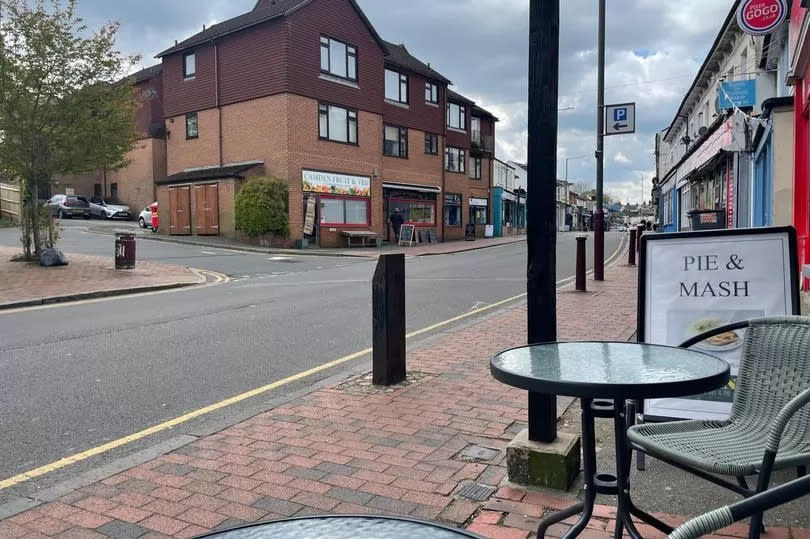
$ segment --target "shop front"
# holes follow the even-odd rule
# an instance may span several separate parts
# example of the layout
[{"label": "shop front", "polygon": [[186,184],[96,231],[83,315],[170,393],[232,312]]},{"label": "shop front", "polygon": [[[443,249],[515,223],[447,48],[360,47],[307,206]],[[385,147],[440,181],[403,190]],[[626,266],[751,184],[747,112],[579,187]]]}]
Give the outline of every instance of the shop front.
[{"label": "shop front", "polygon": [[371,177],[352,175],[335,172],[309,170],[303,169],[302,173],[303,191],[303,230],[304,238],[310,246],[329,247],[338,247],[345,243],[340,233],[348,230],[371,231],[372,218]]},{"label": "shop front", "polygon": [[468,206],[469,210],[469,214],[468,223],[475,226],[476,237],[485,237],[486,225],[490,224],[489,217],[489,201],[485,198],[470,197]]},{"label": "shop front", "polygon": [[398,211],[403,218],[404,224],[415,225],[416,241],[428,242],[428,238],[441,240],[441,228],[438,221],[438,205],[441,194],[441,188],[435,186],[411,184],[383,182],[383,211],[385,226],[383,238],[386,242],[393,243],[397,241],[392,227],[388,222],[389,217]]},{"label": "shop front", "polygon": [[493,216],[494,233],[496,237],[523,234],[525,232],[525,198],[521,198],[517,193],[511,192],[501,187],[495,187],[493,191]]}]

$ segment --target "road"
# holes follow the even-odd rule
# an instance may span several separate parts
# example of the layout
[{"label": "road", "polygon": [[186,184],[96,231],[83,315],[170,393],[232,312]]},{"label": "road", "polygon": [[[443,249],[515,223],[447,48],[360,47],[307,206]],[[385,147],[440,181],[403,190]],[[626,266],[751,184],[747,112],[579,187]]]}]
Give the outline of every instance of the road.
[{"label": "road", "polygon": [[[369,347],[371,342],[370,281],[376,262],[363,259],[301,256],[277,257],[143,240],[138,241],[139,259],[179,264],[226,273],[235,280],[224,284],[163,293],[0,313],[0,414],[4,436],[0,437],[0,480],[121,437]],[[410,332],[525,292],[526,248],[520,243],[450,255],[414,258],[407,260],[407,327]],[[130,444],[65,470],[0,491],[0,500],[49,485],[74,473],[187,431],[192,425]],[[318,374],[196,421],[194,428],[246,412],[270,398],[281,398],[338,372],[350,364]],[[67,252],[110,255],[113,238],[68,225],[59,246]],[[574,274],[575,234],[559,235],[557,276],[561,280]],[[15,245],[16,231],[0,230],[0,245]],[[620,242],[620,234],[608,234],[606,251],[612,254]]]}]

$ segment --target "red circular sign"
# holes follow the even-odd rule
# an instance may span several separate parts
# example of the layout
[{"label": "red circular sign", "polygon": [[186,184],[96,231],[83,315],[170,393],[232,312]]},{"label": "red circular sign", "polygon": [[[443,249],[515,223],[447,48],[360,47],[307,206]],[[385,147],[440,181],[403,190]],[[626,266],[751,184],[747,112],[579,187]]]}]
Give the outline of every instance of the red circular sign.
[{"label": "red circular sign", "polygon": [[785,22],[787,14],[787,6],[785,0],[744,0],[741,4],[738,11],[737,16],[739,26],[745,33],[753,35],[763,35],[771,33]]}]

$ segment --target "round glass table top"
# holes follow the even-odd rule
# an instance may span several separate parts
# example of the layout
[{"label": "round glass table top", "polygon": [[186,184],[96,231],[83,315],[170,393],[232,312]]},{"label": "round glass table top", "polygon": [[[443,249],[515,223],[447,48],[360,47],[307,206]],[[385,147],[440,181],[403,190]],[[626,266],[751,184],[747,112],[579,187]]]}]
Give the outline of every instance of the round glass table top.
[{"label": "round glass table top", "polygon": [[501,352],[490,360],[491,374],[502,383],[534,392],[588,398],[657,398],[693,395],[719,388],[729,381],[729,366],[726,362],[705,353],[674,347],[636,343],[608,342],[562,342],[521,347]]},{"label": "round glass table top", "polygon": [[362,515],[327,515],[322,516],[295,518],[264,523],[206,535],[205,538],[229,539],[258,539],[262,538],[285,539],[313,539],[318,538],[341,539],[449,539],[474,538],[478,536],[460,529],[451,528],[429,522],[392,517],[381,517]]}]

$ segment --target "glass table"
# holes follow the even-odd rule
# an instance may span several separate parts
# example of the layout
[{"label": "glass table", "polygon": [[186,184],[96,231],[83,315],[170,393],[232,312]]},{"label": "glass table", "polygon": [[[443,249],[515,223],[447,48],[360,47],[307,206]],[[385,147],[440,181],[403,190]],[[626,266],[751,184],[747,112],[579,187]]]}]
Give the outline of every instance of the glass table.
[{"label": "glass table", "polygon": [[[704,353],[673,347],[637,343],[585,342],[565,342],[534,345],[503,351],[490,360],[490,369],[493,377],[506,384],[540,394],[576,397],[581,399],[584,488],[584,500],[569,508],[551,515],[540,521],[537,537],[543,537],[548,526],[578,514],[582,515],[565,537],[577,537],[591,519],[596,494],[616,495],[618,501],[615,537],[621,538],[623,527],[634,539],[640,536],[633,523],[631,514],[658,527],[666,525],[633,505],[629,492],[630,454],[626,432],[633,415],[632,404],[626,405],[627,401],[694,395],[722,387],[729,381],[730,369],[726,362]],[[616,474],[597,473],[595,429],[596,417],[613,418],[616,450]]]},{"label": "glass table", "polygon": [[479,538],[481,537],[461,529],[453,528],[430,522],[406,518],[364,515],[325,515],[277,520],[209,534],[200,537],[222,539],[315,539],[319,538],[340,539],[427,539],[456,539]]}]

